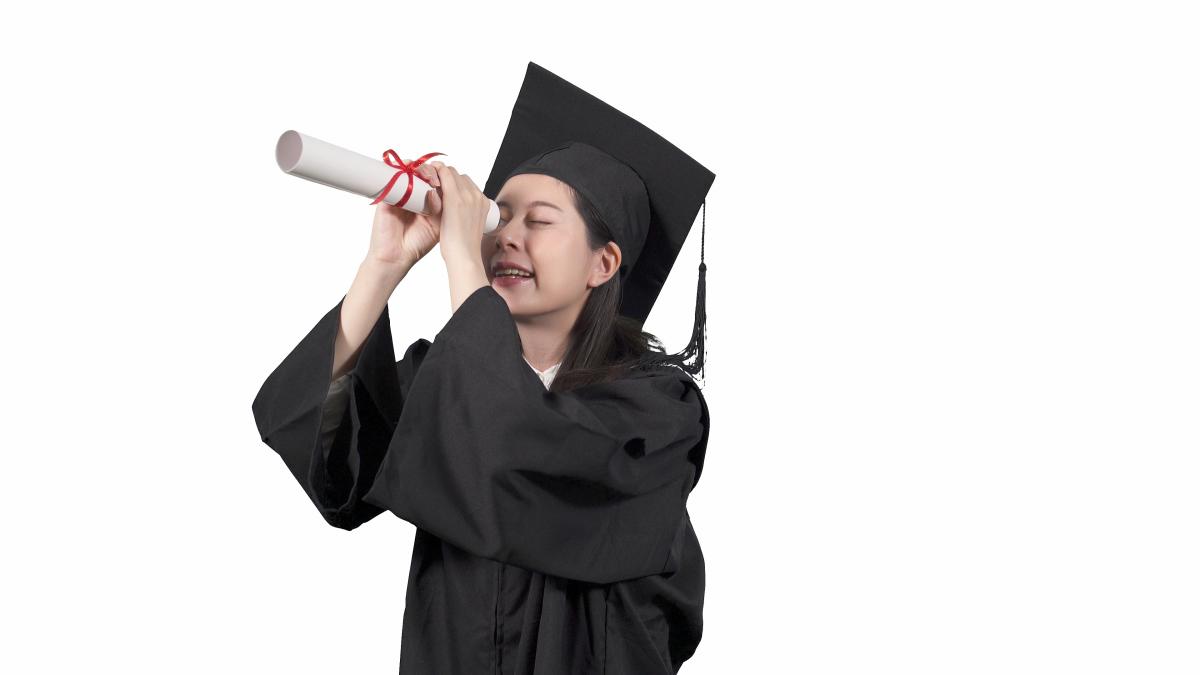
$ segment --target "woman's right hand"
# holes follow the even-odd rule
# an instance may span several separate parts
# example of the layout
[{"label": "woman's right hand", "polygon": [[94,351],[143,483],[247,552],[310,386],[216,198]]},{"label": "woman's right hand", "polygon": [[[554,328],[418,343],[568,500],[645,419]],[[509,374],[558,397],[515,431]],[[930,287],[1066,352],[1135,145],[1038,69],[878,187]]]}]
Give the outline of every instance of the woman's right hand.
[{"label": "woman's right hand", "polygon": [[[439,189],[431,189],[426,196],[428,216],[380,201],[377,205],[372,228],[368,257],[384,265],[410,268],[436,245],[440,239],[442,202]],[[436,171],[426,163],[415,169],[419,175],[427,179],[431,187],[438,188],[440,184]],[[403,188],[398,180],[393,190]]]}]

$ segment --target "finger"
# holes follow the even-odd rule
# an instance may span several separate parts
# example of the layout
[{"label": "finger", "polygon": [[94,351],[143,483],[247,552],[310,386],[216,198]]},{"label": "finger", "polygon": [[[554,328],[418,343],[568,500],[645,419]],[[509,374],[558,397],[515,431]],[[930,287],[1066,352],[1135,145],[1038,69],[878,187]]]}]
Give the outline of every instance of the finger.
[{"label": "finger", "polygon": [[448,167],[438,162],[435,167],[439,187],[452,187],[456,186],[453,175],[451,173]]},{"label": "finger", "polygon": [[436,173],[430,165],[422,164],[417,169],[417,173],[424,178],[432,185],[437,186],[437,178]]},{"label": "finger", "polygon": [[441,177],[438,170],[445,165],[441,162],[436,160],[427,163],[422,166],[429,169],[431,179],[435,187],[441,187]]}]

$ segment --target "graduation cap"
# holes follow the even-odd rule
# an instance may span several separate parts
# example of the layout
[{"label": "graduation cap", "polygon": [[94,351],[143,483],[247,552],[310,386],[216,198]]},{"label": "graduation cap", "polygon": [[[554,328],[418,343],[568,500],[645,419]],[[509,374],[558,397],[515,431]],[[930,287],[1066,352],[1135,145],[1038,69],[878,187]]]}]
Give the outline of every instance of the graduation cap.
[{"label": "graduation cap", "polygon": [[[506,181],[513,176],[526,173],[546,174],[565,182],[595,205],[609,226],[622,253],[620,314],[643,325],[661,290],[715,178],[715,174],[649,128],[596,97],[531,61],[528,67],[504,137],[482,193],[494,201]],[[695,358],[695,364],[684,369],[693,374],[703,369],[705,326],[705,272],[702,217],[701,254],[697,286],[696,317],[689,346],[678,355],[685,359]]]}]

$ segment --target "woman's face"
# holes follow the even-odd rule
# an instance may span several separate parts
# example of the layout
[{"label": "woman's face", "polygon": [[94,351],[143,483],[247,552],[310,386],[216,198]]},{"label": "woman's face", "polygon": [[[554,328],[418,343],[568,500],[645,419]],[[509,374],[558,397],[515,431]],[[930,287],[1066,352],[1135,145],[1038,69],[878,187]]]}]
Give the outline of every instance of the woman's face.
[{"label": "woman's face", "polygon": [[[554,317],[567,327],[572,325],[593,287],[601,285],[618,270],[620,262],[620,249],[613,241],[597,251],[590,250],[587,240],[587,229],[582,217],[576,209],[567,185],[553,177],[541,174],[520,174],[509,178],[495,199],[500,209],[500,226],[482,237],[481,252],[487,277],[492,287],[505,299],[514,318]],[[496,274],[507,266],[515,266],[533,274],[531,278],[515,278]]]}]

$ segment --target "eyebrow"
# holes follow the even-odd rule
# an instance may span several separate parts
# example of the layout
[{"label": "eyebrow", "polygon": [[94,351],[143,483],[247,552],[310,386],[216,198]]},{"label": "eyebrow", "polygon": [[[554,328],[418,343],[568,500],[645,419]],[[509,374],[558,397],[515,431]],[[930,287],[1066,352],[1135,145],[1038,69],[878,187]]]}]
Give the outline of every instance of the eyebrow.
[{"label": "eyebrow", "polygon": [[[561,207],[546,201],[537,200],[529,203],[530,207],[541,205],[555,209],[562,212]],[[496,202],[498,206],[510,207],[511,206],[507,200],[500,200]]]}]

